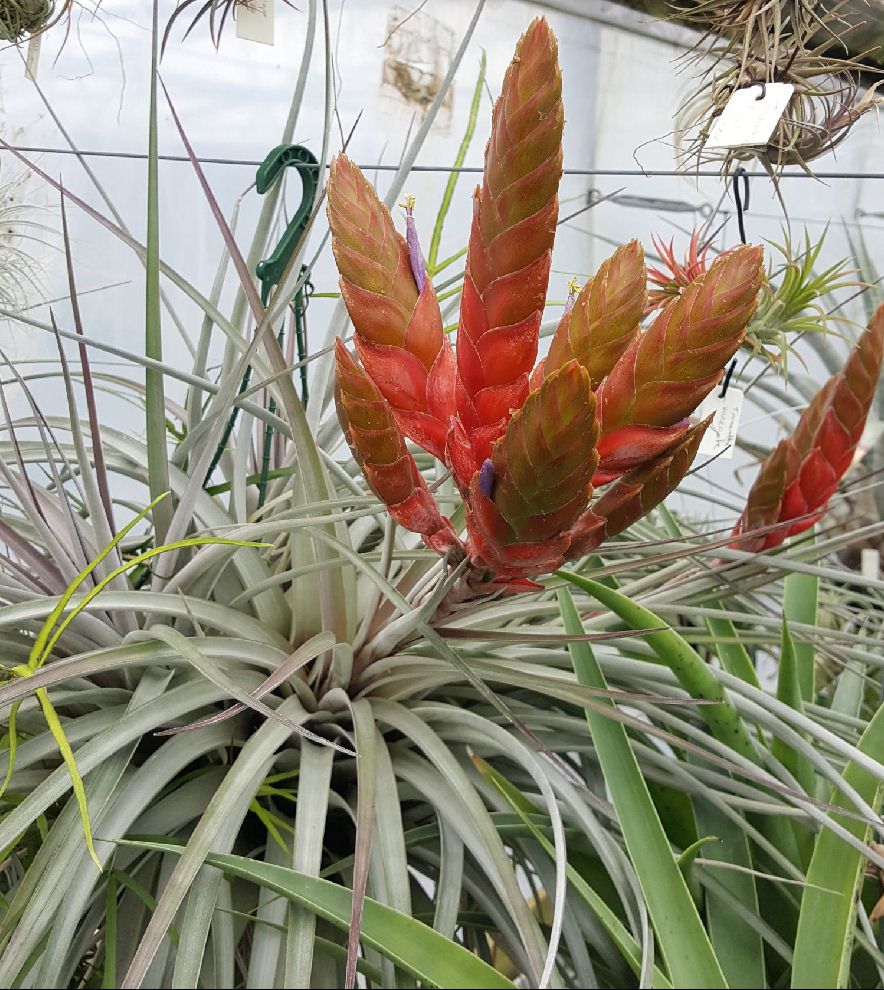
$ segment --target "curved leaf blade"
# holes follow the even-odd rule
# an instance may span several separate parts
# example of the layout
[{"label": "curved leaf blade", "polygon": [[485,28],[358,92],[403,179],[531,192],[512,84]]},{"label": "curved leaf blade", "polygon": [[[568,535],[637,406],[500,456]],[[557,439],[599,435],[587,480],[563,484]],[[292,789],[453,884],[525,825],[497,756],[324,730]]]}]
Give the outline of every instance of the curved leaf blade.
[{"label": "curved leaf blade", "polygon": [[[791,987],[795,988],[836,987],[848,987],[859,890],[862,882],[864,862],[862,854],[830,829],[824,828],[817,836],[802,898],[796,939]],[[881,786],[869,771],[851,761],[844,771],[843,778],[866,801],[877,809],[881,796]],[[859,751],[879,759],[884,758],[884,707],[880,707],[868,725],[858,745]],[[853,817],[833,816],[851,834],[867,842],[871,826]],[[847,798],[835,788],[829,799],[831,804],[847,808]]]},{"label": "curved leaf blade", "polygon": [[[622,723],[608,718],[593,708],[586,708],[586,717],[629,854],[635,868],[673,985],[683,987],[727,987],[726,982],[679,866],[675,859]],[[576,641],[568,644],[577,679],[582,684],[606,691],[607,684],[589,643]],[[583,634],[583,626],[568,589],[558,590],[558,601],[566,632],[572,635]],[[599,703],[614,708],[613,702],[600,697]]]},{"label": "curved leaf blade", "polygon": [[[468,950],[415,919],[366,897],[364,902],[361,939],[427,985],[440,988],[474,987],[479,988],[513,988],[514,984]],[[344,932],[350,928],[352,900],[351,891],[337,884],[284,867],[235,855],[209,853],[205,861],[229,874],[260,885],[310,910]],[[178,853],[182,852],[182,847],[150,842],[128,842],[124,844]]]}]

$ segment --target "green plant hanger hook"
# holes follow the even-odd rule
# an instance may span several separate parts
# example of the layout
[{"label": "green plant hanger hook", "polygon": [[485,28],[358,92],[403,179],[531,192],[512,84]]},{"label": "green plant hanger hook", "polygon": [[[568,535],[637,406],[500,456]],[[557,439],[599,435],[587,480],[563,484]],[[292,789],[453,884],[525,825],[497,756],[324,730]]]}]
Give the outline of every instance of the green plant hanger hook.
[{"label": "green plant hanger hook", "polygon": [[[319,163],[311,151],[301,145],[279,145],[270,152],[259,167],[256,176],[256,190],[262,196],[272,188],[288,167],[297,167],[302,185],[301,200],[277,245],[270,255],[256,265],[256,274],[261,284],[261,302],[266,307],[273,288],[279,284],[294,255],[308,224],[315,205],[319,187]],[[297,353],[300,370],[302,402],[306,406],[309,394],[307,380],[305,322],[306,302],[304,288],[310,283],[304,280],[295,295],[294,311]],[[239,409],[234,406],[205,479],[207,485],[218,464],[235,426]],[[263,457],[259,486],[259,506],[264,502],[269,468],[272,427],[268,425],[265,429]],[[252,370],[250,365],[246,370],[239,391],[240,396],[248,388]],[[278,333],[278,343],[282,346],[284,327]],[[275,412],[275,402],[271,397],[269,409]],[[301,276],[308,270],[302,265]]]},{"label": "green plant hanger hook", "polygon": [[268,258],[258,263],[255,273],[262,284],[262,295],[269,297],[270,289],[279,283],[305,230],[316,201],[319,184],[318,161],[311,151],[300,145],[280,145],[271,151],[258,169],[256,177],[256,189],[259,194],[264,195],[273,187],[287,167],[294,167],[298,169],[302,184],[302,196],[301,201],[275,249]]}]

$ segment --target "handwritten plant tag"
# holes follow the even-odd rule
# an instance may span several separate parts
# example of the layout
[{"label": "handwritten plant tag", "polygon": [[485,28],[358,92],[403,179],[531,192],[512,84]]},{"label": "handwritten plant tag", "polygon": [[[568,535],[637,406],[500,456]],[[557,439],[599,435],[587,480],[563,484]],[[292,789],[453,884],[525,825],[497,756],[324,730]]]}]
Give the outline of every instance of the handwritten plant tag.
[{"label": "handwritten plant tag", "polygon": [[707,147],[734,148],[767,145],[794,92],[794,85],[787,83],[768,83],[763,87],[759,84],[735,90],[730,97],[724,109],[714,123],[706,143]]},{"label": "handwritten plant tag", "polygon": [[244,40],[270,45],[274,45],[274,0],[247,0],[236,5],[237,37]]},{"label": "handwritten plant tag", "polygon": [[700,408],[699,415],[701,421],[714,412],[714,417],[700,444],[699,453],[708,456],[719,456],[730,459],[733,455],[742,409],[744,394],[739,388],[729,387],[723,399],[717,391],[707,396]]}]

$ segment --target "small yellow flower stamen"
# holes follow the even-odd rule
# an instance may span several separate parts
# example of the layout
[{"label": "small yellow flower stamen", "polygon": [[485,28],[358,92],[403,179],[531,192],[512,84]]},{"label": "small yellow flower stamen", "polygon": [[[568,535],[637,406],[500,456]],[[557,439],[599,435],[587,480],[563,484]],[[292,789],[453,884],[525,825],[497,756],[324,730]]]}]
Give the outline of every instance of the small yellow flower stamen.
[{"label": "small yellow flower stamen", "polygon": [[403,201],[398,205],[402,208],[409,212],[413,210],[415,203],[415,197],[410,194],[405,194]]},{"label": "small yellow flower stamen", "polygon": [[579,291],[579,282],[576,276],[572,276],[568,283],[568,290],[569,294],[576,295]]}]

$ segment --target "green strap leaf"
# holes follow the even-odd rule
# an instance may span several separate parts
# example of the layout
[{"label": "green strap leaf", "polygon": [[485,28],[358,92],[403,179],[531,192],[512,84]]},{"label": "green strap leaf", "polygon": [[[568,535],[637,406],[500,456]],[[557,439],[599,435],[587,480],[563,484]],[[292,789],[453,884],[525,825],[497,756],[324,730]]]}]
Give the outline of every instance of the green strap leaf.
[{"label": "green strap leaf", "polygon": [[[801,684],[801,669],[798,658],[798,646],[791,635],[787,620],[784,616],[783,622],[777,690],[777,699],[799,712],[803,711],[803,698]],[[771,747],[774,755],[790,772],[799,782],[807,793],[813,796],[815,792],[815,778],[813,768],[807,759],[778,737],[774,737]]]},{"label": "green strap leaf", "polygon": [[[636,940],[605,901],[570,863],[566,867],[570,883],[598,918],[635,974],[641,975],[641,948]],[[473,754],[472,759],[479,772],[494,785],[545,852],[554,860],[556,855],[554,846],[546,837],[541,829],[529,816],[545,818],[545,825],[549,819],[539,815],[539,809],[487,762]],[[654,965],[652,986],[658,990],[669,990],[672,985],[660,969]]]},{"label": "green strap leaf", "polygon": [[[427,267],[431,275],[445,267],[448,262],[438,263],[438,256],[445,220],[448,214],[460,173],[459,169],[463,165],[476,129],[482,94],[485,83],[485,75],[487,63],[487,55],[483,49],[481,57],[479,73],[474,89],[466,129],[456,156],[453,169],[449,174],[432,234],[427,259]],[[467,252],[465,248],[458,256]]]},{"label": "green strap leaf", "polygon": [[[684,688],[694,698],[716,703],[699,706],[699,713],[705,720],[713,736],[748,761],[761,766],[761,758],[745,723],[713,670],[683,637],[668,627],[645,635],[645,639],[663,663],[670,668]],[[661,618],[619,592],[599,583],[565,571],[558,571],[558,575],[592,595],[619,616],[629,628],[640,630],[652,629],[667,625]],[[794,862],[798,862],[798,853],[790,823],[773,815],[758,824],[761,829],[781,852]]]},{"label": "green strap leaf", "polygon": [[[795,947],[791,986],[795,988],[848,987],[859,892],[865,860],[862,854],[829,828],[823,828],[817,837],[806,878],[807,883],[802,896]],[[843,772],[843,779],[857,794],[877,811],[881,797],[881,785],[869,771],[851,761]],[[884,760],[884,707],[880,707],[864,732],[858,744],[859,751],[878,760]],[[870,838],[871,824],[849,817],[832,814],[833,819],[852,835],[864,842]],[[836,807],[848,808],[852,805],[840,790],[834,788],[828,801]]]},{"label": "green strap leaf", "polygon": [[[513,988],[514,984],[461,945],[446,938],[425,924],[369,898],[365,898],[362,922],[362,940],[428,986],[443,988]],[[335,883],[280,866],[239,856],[209,853],[205,861],[231,875],[258,884],[306,908],[344,932],[349,931],[353,892]],[[132,841],[124,844],[166,852],[182,853],[182,847],[169,844]]]},{"label": "green strap leaf", "polygon": [[36,693],[48,726],[61,754],[70,775],[75,799],[79,808],[86,845],[90,856],[100,872],[103,868],[94,848],[91,828],[84,785],[71,747],[58,716],[45,689],[37,688]]},{"label": "green strap leaf", "polygon": [[[785,579],[784,604],[784,616],[790,625],[801,624],[815,627],[817,623],[818,589],[818,576],[796,572],[791,572]],[[811,702],[814,698],[814,646],[811,642],[802,641],[795,643],[795,655],[801,696],[804,702]],[[802,539],[802,545],[806,546],[813,543],[813,528]]]},{"label": "green strap leaf", "polygon": [[[739,867],[724,874],[728,897],[724,896],[715,885],[705,887],[705,913],[708,932],[718,960],[730,985],[736,987],[764,987],[768,985],[765,971],[764,948],[759,932],[746,918],[759,916],[759,901],[755,877],[752,872],[754,864],[744,824],[729,817],[715,804],[696,794],[693,802],[698,828],[704,833],[718,836],[719,841],[703,854],[705,859],[714,860]],[[705,873],[720,876],[724,871],[703,867]]]},{"label": "green strap leaf", "polygon": [[[658,631],[645,634],[645,639],[663,663],[668,666],[692,697],[717,703],[700,706],[699,713],[706,721],[715,738],[729,746],[748,760],[758,764],[759,757],[745,724],[713,671],[686,640],[668,627]],[[622,619],[628,627],[638,630],[657,629],[668,624],[658,616],[621,593],[600,583],[566,571],[557,571],[559,576],[590,594]]]},{"label": "green strap leaf", "polygon": [[[741,641],[733,621],[727,618],[706,617],[706,626],[714,640],[715,650],[724,669],[756,688],[761,687],[758,677],[747,650]],[[721,607],[720,603],[716,602],[713,607]]]},{"label": "green strap leaf", "polygon": [[[627,850],[634,867],[674,986],[713,988],[727,985],[681,871],[675,859],[622,723],[606,717],[594,708],[586,708],[586,716],[598,757],[623,834]],[[578,681],[587,686],[607,690],[605,679],[588,642],[569,642],[568,646]],[[563,587],[557,594],[565,631],[572,635],[581,635],[584,629],[569,590]],[[599,704],[614,708],[611,699],[599,697]]]}]

